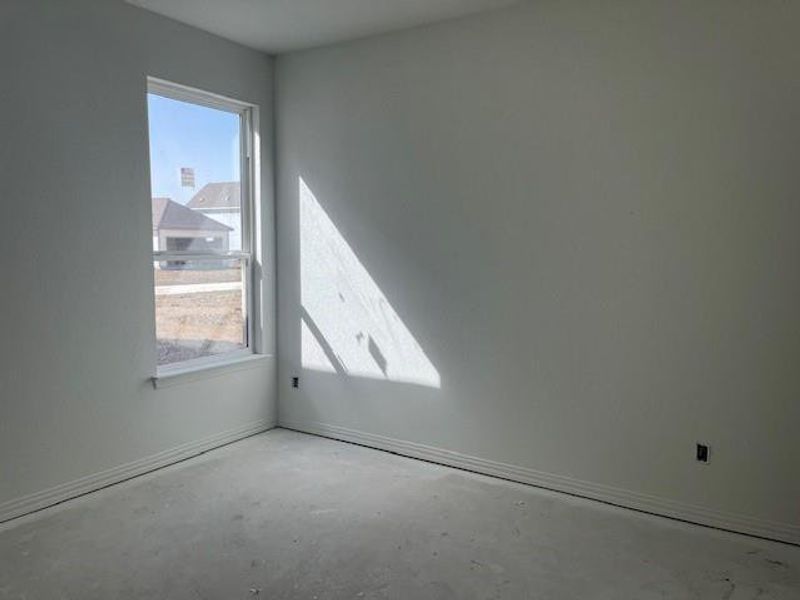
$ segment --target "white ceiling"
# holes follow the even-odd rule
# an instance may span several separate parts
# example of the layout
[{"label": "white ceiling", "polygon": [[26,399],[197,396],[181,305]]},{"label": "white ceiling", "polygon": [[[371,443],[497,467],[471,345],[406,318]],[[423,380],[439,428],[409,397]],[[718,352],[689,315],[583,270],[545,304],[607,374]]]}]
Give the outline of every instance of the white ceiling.
[{"label": "white ceiling", "polygon": [[513,4],[516,0],[125,0],[130,3],[254,48],[271,53],[277,53],[322,45],[438,21]]}]

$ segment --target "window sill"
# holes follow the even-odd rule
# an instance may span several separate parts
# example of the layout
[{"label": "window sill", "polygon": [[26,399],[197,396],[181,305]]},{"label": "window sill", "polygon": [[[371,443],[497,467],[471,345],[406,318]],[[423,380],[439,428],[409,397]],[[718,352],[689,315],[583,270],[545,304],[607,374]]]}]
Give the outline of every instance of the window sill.
[{"label": "window sill", "polygon": [[227,374],[233,372],[261,367],[266,363],[271,355],[257,354],[252,354],[236,358],[222,362],[173,370],[151,377],[152,383],[155,389],[165,388]]}]

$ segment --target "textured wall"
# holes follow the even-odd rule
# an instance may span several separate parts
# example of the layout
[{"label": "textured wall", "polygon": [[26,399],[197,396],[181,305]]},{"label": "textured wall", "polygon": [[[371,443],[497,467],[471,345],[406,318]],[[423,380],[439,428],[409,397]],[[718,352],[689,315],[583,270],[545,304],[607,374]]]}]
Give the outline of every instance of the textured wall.
[{"label": "textured wall", "polygon": [[0,241],[0,333],[0,506],[16,499],[252,424],[275,422],[274,357],[257,368],[155,391],[148,378],[156,371],[145,76],[152,75],[257,103],[263,111],[264,190],[262,220],[268,237],[261,260],[267,274],[262,284],[267,315],[259,334],[263,351],[274,356],[273,316],[271,133],[272,62],[263,55],[117,1],[13,1],[0,3],[0,196],[5,232]]},{"label": "textured wall", "polygon": [[[797,159],[800,154],[800,4],[780,1],[632,2],[538,2],[460,21],[279,57],[277,71],[280,422],[305,428],[331,426],[440,448],[654,498],[745,521],[751,518],[800,535],[800,435],[800,318],[800,249]],[[693,460],[697,440],[712,444],[712,462],[704,467]],[[293,374],[301,374],[300,390],[288,387]],[[432,378],[419,352],[438,373]]]}]

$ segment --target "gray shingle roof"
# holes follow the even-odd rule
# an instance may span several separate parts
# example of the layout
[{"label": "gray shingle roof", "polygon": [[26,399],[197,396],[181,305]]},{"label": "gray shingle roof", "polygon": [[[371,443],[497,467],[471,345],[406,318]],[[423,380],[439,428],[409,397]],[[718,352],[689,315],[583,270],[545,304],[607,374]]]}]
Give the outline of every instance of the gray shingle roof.
[{"label": "gray shingle roof", "polygon": [[153,229],[199,230],[210,231],[232,231],[232,228],[225,225],[185,206],[166,198],[152,198]]},{"label": "gray shingle roof", "polygon": [[193,209],[216,208],[240,208],[241,204],[240,193],[241,195],[241,187],[239,182],[217,182],[207,184],[197,192],[193,198],[186,205]]}]

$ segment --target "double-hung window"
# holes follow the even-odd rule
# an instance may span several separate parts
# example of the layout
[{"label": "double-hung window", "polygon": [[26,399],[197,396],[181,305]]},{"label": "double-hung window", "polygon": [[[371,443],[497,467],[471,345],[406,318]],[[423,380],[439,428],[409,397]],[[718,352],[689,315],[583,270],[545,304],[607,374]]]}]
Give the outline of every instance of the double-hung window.
[{"label": "double-hung window", "polygon": [[153,265],[158,373],[162,375],[182,369],[212,365],[253,353],[253,288],[254,202],[253,182],[255,178],[253,152],[255,108],[248,104],[155,79],[148,79],[148,108],[151,184]]}]

